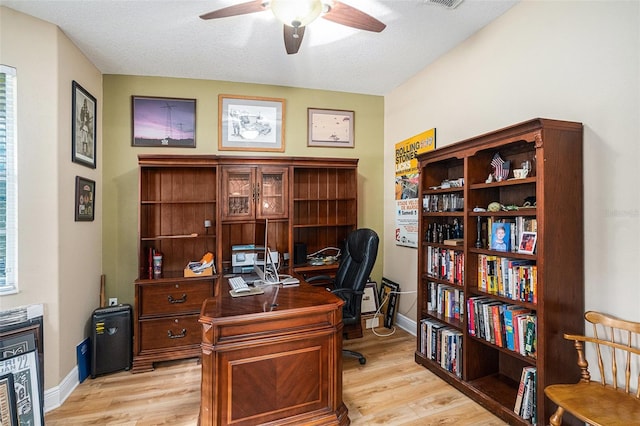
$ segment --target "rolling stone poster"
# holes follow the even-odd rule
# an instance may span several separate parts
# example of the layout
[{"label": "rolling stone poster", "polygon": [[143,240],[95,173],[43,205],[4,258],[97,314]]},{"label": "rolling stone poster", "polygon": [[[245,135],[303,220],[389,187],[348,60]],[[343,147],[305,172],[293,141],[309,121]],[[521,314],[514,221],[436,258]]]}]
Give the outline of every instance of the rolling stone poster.
[{"label": "rolling stone poster", "polygon": [[419,240],[418,233],[419,193],[419,173],[417,155],[435,149],[435,127],[410,138],[395,145],[395,187],[396,221],[395,239],[397,245],[417,248]]}]

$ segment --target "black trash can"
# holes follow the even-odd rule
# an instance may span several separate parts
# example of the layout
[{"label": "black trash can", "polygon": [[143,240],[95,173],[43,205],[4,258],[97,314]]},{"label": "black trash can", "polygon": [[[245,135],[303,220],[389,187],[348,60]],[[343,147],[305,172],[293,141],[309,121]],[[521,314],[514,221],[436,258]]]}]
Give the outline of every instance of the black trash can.
[{"label": "black trash can", "polygon": [[130,370],[132,362],[132,305],[125,304],[96,309],[92,316],[92,344],[91,377],[121,370]]}]

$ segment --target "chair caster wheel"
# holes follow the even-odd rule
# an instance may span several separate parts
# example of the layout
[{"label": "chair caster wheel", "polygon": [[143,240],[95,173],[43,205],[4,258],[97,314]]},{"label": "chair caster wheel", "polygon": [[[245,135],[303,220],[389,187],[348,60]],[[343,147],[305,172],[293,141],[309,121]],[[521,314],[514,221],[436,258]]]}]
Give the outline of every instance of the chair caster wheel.
[{"label": "chair caster wheel", "polygon": [[366,358],[359,358],[359,363],[362,365],[366,364]]}]

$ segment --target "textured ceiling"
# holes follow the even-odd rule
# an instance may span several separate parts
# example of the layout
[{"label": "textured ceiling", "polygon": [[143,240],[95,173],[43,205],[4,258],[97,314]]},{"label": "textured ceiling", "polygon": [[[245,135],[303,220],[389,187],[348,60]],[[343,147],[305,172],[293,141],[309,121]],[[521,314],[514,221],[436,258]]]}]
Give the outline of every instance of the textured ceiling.
[{"label": "textured ceiling", "polygon": [[287,55],[284,47],[282,26],[270,11],[206,21],[200,19],[198,15],[247,0],[190,1],[162,0],[46,0],[0,0],[0,4],[57,25],[104,74],[118,74],[206,79],[300,87],[378,95],[386,94],[512,7],[519,0],[466,0],[454,10],[420,0],[343,0],[349,5],[368,13],[388,25],[382,33],[375,33],[349,28],[320,18],[308,25],[298,55]]}]

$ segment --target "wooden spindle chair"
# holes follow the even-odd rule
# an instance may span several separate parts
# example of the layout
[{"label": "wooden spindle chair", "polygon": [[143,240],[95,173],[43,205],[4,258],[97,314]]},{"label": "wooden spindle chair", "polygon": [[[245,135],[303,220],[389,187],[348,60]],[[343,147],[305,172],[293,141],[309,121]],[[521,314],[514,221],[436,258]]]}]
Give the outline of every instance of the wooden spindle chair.
[{"label": "wooden spindle chair", "polygon": [[[579,419],[592,425],[640,425],[640,373],[634,374],[633,383],[631,375],[632,370],[640,371],[640,323],[623,320],[598,312],[590,311],[585,313],[585,318],[593,327],[593,336],[564,335],[565,339],[572,340],[577,351],[579,366],[581,370],[581,380],[576,384],[556,384],[547,386],[544,391],[546,396],[559,407],[549,420],[552,426],[562,425],[562,417],[565,411],[569,412]],[[585,343],[594,344],[600,375],[600,381],[592,381],[585,355]],[[624,364],[624,384],[619,384],[618,375],[618,361]],[[610,361],[606,358],[607,353],[610,357]]]}]

